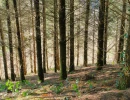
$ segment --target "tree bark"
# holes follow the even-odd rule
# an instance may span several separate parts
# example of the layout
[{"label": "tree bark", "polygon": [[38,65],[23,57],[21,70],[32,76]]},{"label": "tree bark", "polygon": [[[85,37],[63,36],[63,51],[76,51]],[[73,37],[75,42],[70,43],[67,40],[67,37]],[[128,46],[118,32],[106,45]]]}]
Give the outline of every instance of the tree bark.
[{"label": "tree bark", "polygon": [[95,21],[95,16],[96,18],[95,13],[95,8],[94,10],[94,14],[93,17],[94,15],[93,22],[94,20],[93,25],[94,23],[93,30],[93,38],[92,36],[93,40],[93,44],[92,57],[92,64],[94,64],[94,62],[95,54],[94,56],[95,50],[95,26],[96,28]]},{"label": "tree bark", "polygon": [[74,63],[74,0],[70,0],[70,63],[69,72],[71,72],[75,70]]},{"label": "tree bark", "polygon": [[30,0],[31,8],[31,18],[32,26],[33,40],[33,57],[34,63],[33,61],[34,67],[34,72],[36,75],[36,44],[35,40],[34,27],[34,20],[33,15],[34,17],[33,10],[33,4],[32,0]]},{"label": "tree bark", "polygon": [[2,21],[0,17],[0,36],[2,41],[1,45],[2,43],[2,48],[3,60],[4,68],[5,76],[5,80],[8,80],[9,79],[8,74],[7,62],[6,55],[6,51],[5,44],[5,40],[3,32],[2,28],[3,30],[2,25]]},{"label": "tree bark", "polygon": [[9,9],[10,9],[9,5],[9,1],[7,0],[6,0],[6,4],[7,16],[7,21],[8,31],[9,45],[10,58],[10,62],[11,76],[11,80],[14,81],[15,81],[15,77],[14,68],[14,62],[13,59],[14,61],[13,57],[14,59],[13,52],[13,46],[12,35],[11,24],[10,15],[9,11],[10,13]]},{"label": "tree bark", "polygon": [[20,25],[19,23],[20,27],[20,31],[21,35],[20,33],[21,37],[21,41],[22,47],[22,53],[23,61],[24,75],[28,74],[27,73],[26,62],[26,57],[24,43],[24,35],[22,22],[21,17],[21,0],[19,0],[19,21]]},{"label": "tree bark", "polygon": [[108,10],[109,0],[106,0],[105,3],[105,14],[104,27],[104,54],[103,59],[104,65],[108,64],[106,63],[107,51],[107,46],[108,32],[107,33],[108,25]]},{"label": "tree bark", "polygon": [[119,30],[118,32],[119,28],[118,26],[120,25],[118,25],[119,21],[118,17],[117,19],[117,25],[116,30],[115,43],[115,55],[114,59],[115,57],[115,62],[118,62],[118,34]]},{"label": "tree bark", "polygon": [[43,20],[43,69],[45,74],[46,72],[46,39],[47,41],[46,36],[46,15],[45,6],[46,8],[45,0],[42,0],[43,10],[42,14]]},{"label": "tree bark", "polygon": [[90,4],[90,0],[86,0],[86,12],[85,25],[85,31],[84,35],[85,33],[84,38],[84,66],[87,66],[88,62],[88,57],[87,59],[88,53],[87,55],[88,51],[88,32],[89,18]]},{"label": "tree bark", "polygon": [[97,70],[101,70],[103,65],[103,44],[104,30],[104,19],[105,15],[104,17],[105,7],[105,0],[100,0],[99,11],[99,20],[98,33],[98,47],[97,60]]},{"label": "tree bark", "polygon": [[20,61],[20,73],[21,81],[24,81],[25,80],[24,71],[24,66],[23,68],[24,65],[23,60],[22,49],[21,38],[20,34],[19,21],[18,12],[17,8],[17,4],[16,0],[13,0],[13,2],[15,13],[16,25],[17,31],[18,45],[19,61]]},{"label": "tree bark", "polygon": [[54,62],[55,68],[55,72],[58,72],[56,71],[60,69],[59,64],[59,51],[58,48],[59,50],[58,45],[58,14],[57,16],[58,12],[58,8],[57,5],[58,7],[57,0],[54,0]]},{"label": "tree bark", "polygon": [[60,69],[61,73],[60,71],[61,75],[60,73],[60,78],[63,80],[67,78],[66,63],[66,21],[65,8],[66,8],[65,5],[65,0],[60,0],[59,3],[60,3],[59,6],[59,22],[60,36],[60,63],[61,71]]},{"label": "tree bark", "polygon": [[123,50],[124,46],[124,33],[125,29],[124,31],[125,27],[125,23],[126,9],[126,0],[123,0],[123,8],[121,21],[120,34],[119,42],[118,49],[118,62],[117,60],[118,63],[123,60],[121,58],[120,55]]},{"label": "tree bark", "polygon": [[34,4],[36,16],[35,19],[35,24],[36,36],[36,40],[37,54],[37,58],[38,72],[38,76],[40,81],[43,82],[44,81],[44,77],[42,63],[42,58],[41,45],[41,38],[40,25],[40,18],[39,5],[39,0],[34,0]]},{"label": "tree bark", "polygon": [[[129,24],[128,35],[126,49],[126,67],[128,68],[127,72],[128,70],[128,75],[124,73],[124,77],[123,77],[125,80],[126,84],[126,88],[129,88],[130,86],[130,73],[129,75],[130,71],[130,15],[129,18]],[[126,0],[124,0],[124,1],[125,1]]]}]

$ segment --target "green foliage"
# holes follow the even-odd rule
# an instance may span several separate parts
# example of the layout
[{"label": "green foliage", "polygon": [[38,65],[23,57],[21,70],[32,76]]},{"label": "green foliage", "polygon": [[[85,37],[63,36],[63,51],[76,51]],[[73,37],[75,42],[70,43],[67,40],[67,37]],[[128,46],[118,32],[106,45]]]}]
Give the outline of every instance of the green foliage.
[{"label": "green foliage", "polygon": [[92,89],[93,87],[93,85],[91,81],[89,79],[87,82],[88,86],[89,84],[89,89]]},{"label": "green foliage", "polygon": [[14,83],[12,83],[9,79],[6,83],[7,90],[8,90],[13,92],[14,88]]},{"label": "green foliage", "polygon": [[126,89],[127,88],[126,83],[127,85],[127,82],[125,78],[126,77],[129,75],[129,70],[127,66],[126,65],[126,54],[125,49],[123,52],[122,50],[121,56],[122,60],[121,58],[122,62],[121,60],[120,64],[122,68],[120,69],[122,69],[120,73],[118,74],[119,78],[119,79],[116,80],[116,88],[122,90]]},{"label": "green foliage", "polygon": [[24,86],[32,88],[35,88],[36,86],[36,85],[32,83],[27,80],[24,80],[21,84]]},{"label": "green foliage", "polygon": [[16,82],[14,86],[15,86],[14,91],[18,93],[21,88],[21,84],[18,80],[18,82]]},{"label": "green foliage", "polygon": [[121,73],[118,75],[120,75],[118,80],[116,80],[116,88],[120,90],[122,90],[126,89],[126,82],[127,81],[123,80],[123,76],[125,76]]},{"label": "green foliage", "polygon": [[57,84],[52,87],[51,86],[51,90],[57,94],[61,93],[63,89],[63,83],[59,83],[61,84]]},{"label": "green foliage", "polygon": [[30,93],[30,91],[28,90],[23,92],[22,91],[22,96],[25,97],[29,95]]},{"label": "green foliage", "polygon": [[124,38],[128,38],[128,33],[125,33],[124,36]]},{"label": "green foliage", "polygon": [[1,83],[0,84],[0,92],[2,92],[6,90],[6,85]]},{"label": "green foliage", "polygon": [[78,85],[79,81],[78,78],[74,84],[72,84],[72,88],[78,95],[79,93],[79,89]]},{"label": "green foliage", "polygon": [[18,81],[14,83],[12,81],[8,80],[5,84],[4,86],[4,84],[0,84],[0,91],[3,91],[7,89],[9,91],[13,92],[17,92],[18,93],[20,89],[24,86],[31,87],[32,88],[36,87],[34,86],[36,85],[31,83],[27,80],[22,81],[24,82]]},{"label": "green foliage", "polygon": [[5,85],[6,85],[7,90],[11,91],[12,92],[19,92],[19,91],[21,88],[21,83],[19,81],[15,83],[14,83],[9,80],[8,80]]}]

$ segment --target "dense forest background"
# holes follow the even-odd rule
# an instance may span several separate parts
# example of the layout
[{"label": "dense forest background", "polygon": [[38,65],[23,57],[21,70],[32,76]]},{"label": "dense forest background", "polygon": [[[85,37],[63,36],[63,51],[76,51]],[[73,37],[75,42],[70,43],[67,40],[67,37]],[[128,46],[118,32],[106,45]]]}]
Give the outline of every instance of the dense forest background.
[{"label": "dense forest background", "polygon": [[120,66],[120,77],[118,81],[118,88],[122,89],[126,88],[130,86],[130,75],[129,77],[130,69],[130,20],[130,0],[0,0],[0,79],[4,79],[6,80],[10,79],[14,82],[18,77],[22,81],[26,80],[26,75],[31,75],[31,73],[38,74],[37,78],[41,83],[44,82],[44,73],[48,73],[53,72],[58,73],[61,80],[67,79],[67,74],[72,72],[83,67],[95,66],[97,71],[103,70],[104,66],[109,65],[115,65]]}]

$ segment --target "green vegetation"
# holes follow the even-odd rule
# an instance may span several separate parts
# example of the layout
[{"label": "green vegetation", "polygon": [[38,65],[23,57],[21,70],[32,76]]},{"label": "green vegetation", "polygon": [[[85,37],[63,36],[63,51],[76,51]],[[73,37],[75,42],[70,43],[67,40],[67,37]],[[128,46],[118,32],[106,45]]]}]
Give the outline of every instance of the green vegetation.
[{"label": "green vegetation", "polygon": [[55,85],[51,87],[51,90],[57,94],[61,93],[63,89],[63,83],[59,83],[61,84],[55,84]]}]

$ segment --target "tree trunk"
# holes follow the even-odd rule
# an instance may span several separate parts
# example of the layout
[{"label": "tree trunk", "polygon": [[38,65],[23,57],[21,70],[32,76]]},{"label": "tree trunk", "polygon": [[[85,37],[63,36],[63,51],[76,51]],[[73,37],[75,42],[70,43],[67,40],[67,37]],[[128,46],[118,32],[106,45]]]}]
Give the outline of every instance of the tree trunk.
[{"label": "tree trunk", "polygon": [[106,63],[107,51],[107,43],[108,35],[107,31],[108,27],[108,10],[109,0],[106,0],[105,3],[105,14],[104,27],[104,54],[103,59],[104,65],[108,64]]},{"label": "tree trunk", "polygon": [[19,0],[19,21],[20,25],[19,23],[20,27],[20,31],[21,35],[20,33],[21,37],[21,41],[22,47],[22,53],[23,61],[24,75],[26,75],[27,74],[26,61],[25,49],[24,44],[24,35],[22,22],[21,17],[21,0]]},{"label": "tree trunk", "polygon": [[78,19],[79,21],[78,20],[77,32],[77,67],[79,64],[79,48],[80,50],[79,46],[79,43],[80,39],[79,41],[80,31],[80,18]]},{"label": "tree trunk", "polygon": [[115,55],[114,59],[115,57],[115,62],[119,63],[118,62],[117,59],[118,61],[118,33],[119,27],[118,29],[119,19],[117,17],[117,25],[116,30],[115,43]]},{"label": "tree trunk", "polygon": [[42,14],[43,20],[43,68],[45,74],[46,72],[46,13],[45,8],[46,4],[45,6],[45,0],[42,0],[43,10]]},{"label": "tree trunk", "polygon": [[29,38],[30,46],[29,44],[30,48],[29,53],[30,59],[30,63],[31,73],[33,73],[33,68],[32,55],[32,40],[31,42],[32,38],[31,40],[32,35],[31,34],[30,21],[29,22],[30,18],[29,16],[28,21],[29,30],[28,28],[29,31],[29,35],[30,34]]},{"label": "tree trunk", "polygon": [[8,70],[7,65],[6,52],[5,44],[5,40],[3,32],[2,28],[3,30],[2,25],[2,21],[0,17],[0,35],[2,43],[0,44],[2,44],[2,48],[3,60],[4,68],[5,76],[5,80],[8,80],[9,76],[8,78]]},{"label": "tree trunk", "polygon": [[123,8],[121,21],[120,34],[119,42],[118,49],[118,62],[117,60],[118,63],[123,60],[121,58],[120,55],[123,50],[124,46],[124,33],[125,29],[124,31],[125,27],[125,23],[126,11],[126,0],[123,0]]},{"label": "tree trunk", "polygon": [[22,51],[21,38],[20,34],[19,21],[18,12],[17,8],[17,4],[16,0],[13,0],[13,2],[15,13],[16,25],[17,31],[18,45],[19,61],[20,61],[20,73],[21,81],[25,80],[24,71],[24,67],[23,58]]},{"label": "tree trunk", "polygon": [[9,9],[10,9],[8,0],[6,0],[6,4],[7,16],[7,21],[8,31],[9,45],[10,58],[10,62],[11,76],[11,80],[14,81],[15,81],[14,67],[14,62],[13,59],[14,61],[13,56],[14,58],[13,53],[13,48],[12,35],[11,24],[10,15],[9,11],[10,13]]},{"label": "tree trunk", "polygon": [[[130,73],[129,75],[130,71],[130,15],[129,18],[129,26],[128,35],[126,49],[126,67],[128,68],[127,72],[128,70],[128,75],[124,73],[124,77],[123,77],[125,80],[126,84],[126,88],[129,88],[130,86]],[[125,1],[126,0],[124,0],[124,1]]]},{"label": "tree trunk", "polygon": [[47,45],[47,41],[46,43],[46,66],[47,70],[49,70],[48,63],[48,52]]},{"label": "tree trunk", "polygon": [[34,27],[34,20],[33,15],[34,17],[33,10],[33,4],[32,0],[30,0],[31,8],[31,18],[32,26],[33,40],[33,57],[34,63],[33,61],[34,68],[34,72],[36,75],[36,44],[35,40]]},{"label": "tree trunk", "polygon": [[99,20],[98,33],[98,47],[97,60],[97,70],[101,70],[103,65],[103,44],[104,30],[104,19],[105,15],[104,17],[105,7],[105,0],[100,0],[99,11]]},{"label": "tree trunk", "polygon": [[35,24],[36,36],[36,40],[37,54],[37,58],[38,72],[38,76],[40,81],[43,82],[44,81],[44,77],[42,63],[42,58],[41,45],[41,38],[40,25],[40,18],[39,5],[39,0],[34,0],[34,4],[36,16],[35,19]]},{"label": "tree trunk", "polygon": [[70,0],[70,63],[69,72],[71,72],[75,70],[74,63],[74,0]]},{"label": "tree trunk", "polygon": [[[80,24],[81,14],[80,16],[81,8],[80,8],[79,8],[78,12],[79,18],[78,16],[77,23],[77,36],[76,34],[77,42],[77,59],[76,63],[77,61],[77,66],[79,66],[79,56],[80,44],[79,46],[80,42],[79,44],[80,38],[80,28],[81,30]],[[80,1],[79,2],[79,7],[80,7]]]},{"label": "tree trunk", "polygon": [[63,80],[67,78],[66,63],[66,22],[65,7],[65,0],[60,0],[59,3],[60,1],[59,7],[60,5],[59,10],[59,22],[60,36],[60,65],[61,69],[60,72],[61,70],[60,78]]},{"label": "tree trunk", "polygon": [[126,52],[125,57],[126,61],[124,67],[123,65],[123,70],[120,72],[124,75],[122,76],[120,76],[118,89],[119,88],[120,89],[125,89],[130,87],[130,73],[129,75],[130,71],[130,15],[129,17],[129,24],[128,35],[126,48]]},{"label": "tree trunk", "polygon": [[58,45],[58,14],[57,16],[58,12],[58,8],[57,5],[58,7],[57,0],[54,0],[54,62],[55,68],[55,72],[58,72],[56,71],[60,69],[59,66],[59,51],[58,48],[59,50]]},{"label": "tree trunk", "polygon": [[90,4],[90,0],[86,0],[86,12],[85,25],[85,30],[84,43],[84,66],[87,66],[88,62],[88,57],[87,59],[88,54],[87,56],[88,50],[88,30],[89,18]]},{"label": "tree trunk", "polygon": [[92,57],[92,64],[94,64],[94,60],[95,56],[94,57],[95,49],[95,26],[96,28],[95,21],[95,17],[96,19],[95,12],[95,8],[94,11],[94,15],[93,22],[94,20],[93,25],[94,23],[93,30],[93,37],[92,35],[93,40],[93,44]]}]

